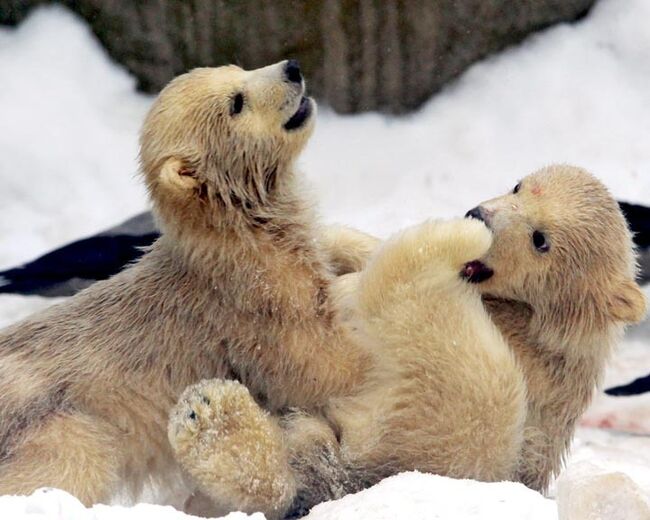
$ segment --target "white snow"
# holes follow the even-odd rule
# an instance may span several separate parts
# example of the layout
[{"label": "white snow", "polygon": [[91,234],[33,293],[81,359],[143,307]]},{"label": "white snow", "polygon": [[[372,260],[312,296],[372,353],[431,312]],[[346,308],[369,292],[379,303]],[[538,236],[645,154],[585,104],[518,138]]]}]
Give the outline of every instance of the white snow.
[{"label": "white snow", "polygon": [[557,515],[555,502],[548,499],[518,483],[507,482],[493,483],[481,483],[470,480],[457,480],[440,476],[415,472],[407,472],[384,480],[374,487],[336,501],[321,504],[315,507],[305,519],[310,520],[474,520],[492,519],[507,520],[555,520]]},{"label": "white snow", "polygon": [[42,253],[52,247],[117,223],[124,217],[140,211],[146,207],[145,191],[137,177],[137,132],[150,102],[150,98],[135,93],[135,80],[110,61],[87,27],[63,8],[37,10],[19,29],[0,28],[0,168],[2,217],[0,221],[0,266],[5,267]]},{"label": "white snow", "polygon": [[381,235],[434,215],[445,216],[460,215],[480,202],[515,185],[518,178],[548,163],[567,162],[584,166],[600,177],[618,198],[650,204],[650,33],[647,29],[650,18],[650,3],[646,0],[600,0],[586,20],[574,25],[561,25],[529,38],[525,43],[475,65],[417,113],[407,118],[393,118],[372,114],[343,117],[322,110],[316,132],[303,161],[307,173],[314,184],[326,218],[340,220]]},{"label": "white snow", "polygon": [[[650,204],[650,6],[649,0],[600,0],[587,18],[574,25],[560,25],[528,38],[524,43],[475,65],[415,114],[400,118],[374,114],[339,116],[321,106],[316,132],[300,163],[313,187],[324,219],[348,224],[382,236],[427,217],[457,215],[514,185],[518,178],[547,163],[569,162],[585,166],[605,181],[617,198]],[[0,269],[20,263],[62,244],[108,227],[146,208],[147,200],[137,174],[137,131],[152,98],[135,92],[135,80],[110,60],[82,21],[60,7],[39,8],[17,29],[0,28],[0,209]],[[553,503],[515,484],[484,484],[406,473],[359,494],[315,509],[308,518],[409,518],[556,518]],[[591,462],[608,471],[621,471],[643,487],[650,473],[650,442],[650,395],[624,399],[599,396],[582,423],[635,432],[633,436],[582,427],[578,433],[570,463]],[[32,497],[0,497],[0,518],[184,518],[168,509],[143,505],[136,509],[111,509],[102,505],[87,511],[63,492],[53,491]],[[650,372],[650,322],[629,333],[607,376],[607,383],[620,383]],[[46,299],[0,296],[0,327],[52,303]]]},{"label": "white snow", "polygon": [[[0,496],[0,517],[13,520],[142,520],[146,519],[165,520],[184,520],[197,519],[198,517],[184,514],[169,506],[141,504],[131,507],[96,505],[91,508],[87,508],[75,497],[61,490],[50,488],[43,488],[28,496]],[[264,520],[265,516],[260,513],[252,515],[236,512],[223,517],[224,520]]]},{"label": "white snow", "polygon": [[[507,482],[486,484],[470,480],[459,480],[428,474],[409,472],[389,478],[371,488],[339,500],[318,505],[307,515],[306,520],[477,520],[488,519],[511,520],[555,520],[557,516],[555,502],[546,498],[518,483]],[[40,490],[30,497],[0,497],[0,511],[13,520],[140,520],[149,518],[159,520],[183,520],[196,518],[175,511],[169,507],[141,504],[133,508],[111,507],[99,505],[87,510],[76,498],[60,490]],[[258,513],[250,516],[239,513],[232,513],[225,518],[229,520],[262,520],[264,516]]]}]

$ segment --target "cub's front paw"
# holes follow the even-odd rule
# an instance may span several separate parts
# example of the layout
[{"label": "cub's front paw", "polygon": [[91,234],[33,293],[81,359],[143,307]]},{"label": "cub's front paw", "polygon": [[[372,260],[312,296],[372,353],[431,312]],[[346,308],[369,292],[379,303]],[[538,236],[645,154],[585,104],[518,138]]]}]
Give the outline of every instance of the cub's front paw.
[{"label": "cub's front paw", "polygon": [[485,256],[491,246],[493,237],[491,232],[484,223],[474,219],[454,219],[445,221],[430,221],[421,225],[419,232],[420,247],[423,247],[440,261],[446,263],[457,272],[467,263]]},{"label": "cub's front paw", "polygon": [[235,381],[225,380],[205,380],[186,389],[171,413],[168,429],[169,440],[178,461],[184,469],[196,482],[200,489],[224,509],[249,512],[262,511],[270,517],[274,517],[287,506],[293,495],[294,485],[288,465],[288,455],[283,445],[281,432],[266,412],[257,405],[246,387]]}]

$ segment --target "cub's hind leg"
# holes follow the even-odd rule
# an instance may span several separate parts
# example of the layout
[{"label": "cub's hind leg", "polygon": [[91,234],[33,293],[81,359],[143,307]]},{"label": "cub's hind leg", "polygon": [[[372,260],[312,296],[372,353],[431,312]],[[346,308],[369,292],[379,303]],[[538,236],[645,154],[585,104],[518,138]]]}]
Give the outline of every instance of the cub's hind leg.
[{"label": "cub's hind leg", "polygon": [[112,426],[99,419],[77,412],[60,412],[48,418],[44,424],[25,425],[26,428],[32,428],[16,446],[4,453],[0,463],[0,495],[9,494],[29,494],[41,487],[53,487],[62,489],[74,495],[86,505],[107,501],[116,490],[119,483],[122,458],[115,448],[121,444],[115,438],[117,433]]},{"label": "cub's hind leg", "polygon": [[[236,510],[247,512],[261,511],[269,518],[282,518],[287,514],[300,515],[319,502],[339,498],[348,493],[359,489],[342,457],[336,435],[326,421],[301,413],[290,413],[278,420],[260,408],[243,385],[233,381],[208,380],[188,388],[171,414],[169,426],[169,438],[178,461],[198,486],[199,491],[187,505],[188,512],[209,511],[212,516]],[[213,508],[204,502],[207,495],[213,502]]]},{"label": "cub's hind leg", "polygon": [[205,380],[186,389],[179,402],[170,414],[168,437],[177,460],[193,480],[202,494],[210,498],[215,507],[210,514],[230,512],[237,510],[250,513],[262,510],[268,518],[280,518],[289,507],[295,493],[295,483],[279,426],[252,398],[246,387],[237,382],[228,380]]},{"label": "cub's hind leg", "polygon": [[389,384],[387,393],[382,389],[366,402],[377,402],[377,421],[361,432],[349,428],[359,447],[376,432],[380,432],[375,451],[365,463],[367,467],[376,468],[394,460],[393,471],[411,469],[457,477],[492,481],[513,478],[523,439],[523,427],[526,415],[526,386],[520,369],[511,350],[483,307],[479,292],[463,277],[467,264],[483,257],[490,247],[492,235],[482,222],[472,220],[425,222],[407,230],[386,242],[361,274],[358,294],[360,321],[372,344],[377,345],[378,362],[391,377],[381,376]]}]

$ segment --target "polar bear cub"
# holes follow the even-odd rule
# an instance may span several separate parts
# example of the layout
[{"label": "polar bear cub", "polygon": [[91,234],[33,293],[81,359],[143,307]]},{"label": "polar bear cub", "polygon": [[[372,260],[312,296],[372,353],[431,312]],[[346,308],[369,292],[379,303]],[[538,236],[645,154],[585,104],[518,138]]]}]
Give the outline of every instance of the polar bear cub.
[{"label": "polar bear cub", "polygon": [[471,220],[456,220],[447,222],[431,221],[404,231],[383,244],[362,273],[341,278],[342,304],[349,311],[348,324],[360,342],[374,345],[374,370],[355,395],[330,401],[324,420],[299,414],[285,415],[280,424],[256,406],[244,385],[220,380],[205,381],[188,389],[172,413],[168,437],[181,464],[205,493],[223,510],[262,511],[270,517],[283,516],[292,505],[296,509],[358,489],[407,468],[465,478],[500,480],[513,477],[521,444],[526,403],[524,381],[513,354],[484,309],[478,289],[460,276],[468,262],[487,254],[493,237],[483,223]]},{"label": "polar bear cub", "polygon": [[[362,380],[367,355],[353,347],[340,327],[329,293],[335,276],[328,259],[327,234],[319,240],[320,230],[308,200],[304,197],[295,163],[312,132],[317,105],[305,93],[305,84],[297,62],[290,60],[248,72],[236,66],[196,69],[173,80],[156,98],[142,127],[140,152],[141,168],[163,235],[139,261],[112,278],[96,284],[64,302],[0,332],[0,494],[28,494],[43,486],[63,488],[87,504],[107,501],[124,487],[135,496],[150,479],[169,484],[170,477],[179,473],[165,434],[170,410],[187,386],[210,377],[238,378],[272,411],[290,406],[312,407],[324,403],[329,395],[345,395]],[[337,268],[354,267],[355,255],[338,256]],[[355,234],[348,230],[332,244],[335,251]]]}]

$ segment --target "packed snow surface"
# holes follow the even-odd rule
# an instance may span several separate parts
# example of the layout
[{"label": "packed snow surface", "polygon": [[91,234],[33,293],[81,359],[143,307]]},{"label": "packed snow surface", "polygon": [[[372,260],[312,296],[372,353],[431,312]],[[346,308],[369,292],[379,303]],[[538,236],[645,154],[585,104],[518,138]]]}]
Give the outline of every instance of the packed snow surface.
[{"label": "packed snow surface", "polygon": [[[386,479],[376,486],[353,495],[349,495],[340,500],[322,504],[314,508],[304,520],[481,520],[488,519],[511,520],[555,520],[557,516],[555,503],[520,484],[508,482],[487,484],[469,480],[459,480],[433,475],[410,472]],[[87,510],[76,498],[60,490],[42,490],[29,497],[0,497],[0,510],[11,514],[11,520],[110,520],[114,519],[127,520],[157,519],[164,520],[188,520],[196,518],[179,513],[168,507],[140,504],[132,508],[97,506]],[[250,516],[238,512],[224,518],[228,520],[260,520],[264,518],[260,513]]]},{"label": "packed snow surface", "polygon": [[[602,179],[619,199],[650,204],[650,2],[646,0],[600,0],[587,18],[573,25],[560,25],[528,38],[523,44],[478,63],[416,113],[402,118],[373,114],[340,116],[321,106],[316,132],[300,162],[325,221],[344,223],[382,236],[428,217],[461,215],[480,201],[504,192],[529,172],[549,163],[568,162],[586,167]],[[146,208],[146,195],[137,175],[137,132],[152,98],[135,92],[135,80],[109,59],[83,22],[58,6],[38,9],[17,29],[0,28],[0,208],[0,269],[20,263],[62,244],[106,228]],[[484,484],[406,473],[359,494],[315,508],[309,519],[450,518],[555,519],[554,503],[516,484]],[[616,467],[644,487],[648,481],[650,462],[639,454],[650,453],[650,394],[628,399],[599,397],[582,422],[586,425],[626,430],[636,435],[623,435],[585,428],[578,433],[573,456],[576,462],[597,460],[602,467]],[[42,518],[186,518],[168,508],[142,505],[135,509],[113,509],[100,505],[88,511],[63,492],[51,491],[28,498],[0,497],[0,518]],[[608,384],[623,382],[650,371],[650,322],[630,332],[607,377]],[[0,327],[52,303],[45,299],[2,295],[0,299]]]}]

